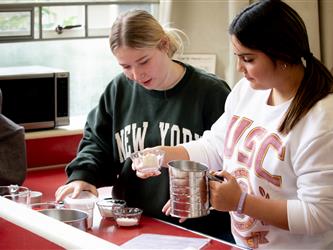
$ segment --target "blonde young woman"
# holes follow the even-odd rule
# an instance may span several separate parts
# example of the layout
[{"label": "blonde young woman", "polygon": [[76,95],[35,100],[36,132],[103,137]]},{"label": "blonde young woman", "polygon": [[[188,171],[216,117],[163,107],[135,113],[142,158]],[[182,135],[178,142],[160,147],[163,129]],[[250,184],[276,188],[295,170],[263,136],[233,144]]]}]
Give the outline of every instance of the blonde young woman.
[{"label": "blonde young woman", "polygon": [[[224,111],[224,103],[230,90],[227,84],[216,76],[205,72],[191,66],[172,59],[175,53],[179,52],[182,47],[181,32],[175,29],[164,29],[153,16],[143,10],[134,10],[119,16],[111,28],[110,43],[112,52],[123,69],[123,73],[115,77],[106,88],[100,99],[99,104],[89,113],[85,128],[84,135],[79,147],[77,156],[67,167],[68,183],[56,190],[56,199],[61,200],[68,194],[73,192],[74,198],[81,190],[88,190],[97,195],[96,188],[104,186],[113,186],[113,197],[126,200],[128,206],[133,206],[142,208],[145,214],[177,223],[177,221],[166,216],[162,212],[162,208],[169,198],[169,178],[166,170],[157,178],[143,180],[137,177],[131,166],[130,154],[148,147],[159,145],[175,145],[197,139],[208,129]],[[216,212],[211,215],[198,221],[189,221],[183,226],[208,234],[231,241],[229,214]],[[222,219],[224,226],[220,227]]]}]

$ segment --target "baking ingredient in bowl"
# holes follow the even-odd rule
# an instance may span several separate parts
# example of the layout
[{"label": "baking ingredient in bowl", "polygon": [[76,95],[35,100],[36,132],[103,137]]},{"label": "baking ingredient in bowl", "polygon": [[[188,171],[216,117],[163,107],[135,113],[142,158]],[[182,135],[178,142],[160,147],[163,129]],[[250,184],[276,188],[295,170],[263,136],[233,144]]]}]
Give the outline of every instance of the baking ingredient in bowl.
[{"label": "baking ingredient in bowl", "polygon": [[114,217],[114,216],[113,212],[112,207],[102,207],[102,213],[101,213],[103,217],[110,217],[110,218]]},{"label": "baking ingredient in bowl", "polygon": [[138,220],[137,218],[133,218],[119,217],[121,218],[117,218],[116,221],[119,226],[133,226],[138,224]]},{"label": "baking ingredient in bowl", "polygon": [[125,206],[126,202],[123,200],[119,200],[111,198],[104,198],[104,199],[97,202],[97,205],[100,212],[103,217],[111,218],[115,217],[114,216],[113,210],[116,208],[121,208]]},{"label": "baking ingredient in bowl", "polygon": [[156,155],[151,153],[149,153],[143,157],[143,167],[146,168],[158,168],[159,166],[159,164],[158,159]]}]

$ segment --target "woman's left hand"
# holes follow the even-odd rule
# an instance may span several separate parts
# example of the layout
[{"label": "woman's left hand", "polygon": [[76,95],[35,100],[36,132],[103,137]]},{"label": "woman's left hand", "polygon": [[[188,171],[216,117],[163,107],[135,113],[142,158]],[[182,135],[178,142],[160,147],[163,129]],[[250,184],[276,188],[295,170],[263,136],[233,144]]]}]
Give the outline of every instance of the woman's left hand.
[{"label": "woman's left hand", "polygon": [[237,207],[242,191],[240,186],[235,178],[231,174],[226,171],[216,172],[215,175],[225,178],[223,182],[211,181],[209,182],[210,190],[210,201],[213,208],[220,211],[236,211]]},{"label": "woman's left hand", "polygon": [[139,178],[143,179],[147,179],[147,178],[160,175],[162,173],[158,170],[153,172],[142,172],[138,170],[137,170],[133,167],[133,163],[132,165],[132,169],[137,172],[136,173],[136,174]]},{"label": "woman's left hand", "polygon": [[[171,200],[168,200],[168,201],[164,206],[162,209],[162,212],[169,216],[171,212]],[[179,221],[181,223],[185,221],[187,219],[185,218],[180,218]]]}]

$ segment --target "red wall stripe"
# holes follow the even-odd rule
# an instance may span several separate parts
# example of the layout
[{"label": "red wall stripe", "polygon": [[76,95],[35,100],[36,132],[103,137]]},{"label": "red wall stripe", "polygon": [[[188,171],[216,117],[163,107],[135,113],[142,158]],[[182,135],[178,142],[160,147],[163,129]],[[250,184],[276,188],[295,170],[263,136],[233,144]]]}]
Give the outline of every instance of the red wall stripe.
[{"label": "red wall stripe", "polygon": [[78,145],[82,137],[82,134],[73,134],[75,135],[58,136],[54,137],[50,137],[31,139],[26,139],[27,162],[28,168],[41,167],[48,166],[52,165],[65,164],[69,163],[75,156],[77,151]]}]

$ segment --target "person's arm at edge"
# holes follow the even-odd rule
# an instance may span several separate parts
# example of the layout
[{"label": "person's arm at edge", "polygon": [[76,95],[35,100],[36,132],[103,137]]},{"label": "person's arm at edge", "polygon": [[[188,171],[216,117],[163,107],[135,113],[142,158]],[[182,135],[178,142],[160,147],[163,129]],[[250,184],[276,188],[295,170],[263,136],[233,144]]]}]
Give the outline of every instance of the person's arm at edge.
[{"label": "person's arm at edge", "polygon": [[287,200],[278,200],[268,199],[248,193],[245,197],[244,203],[241,203],[242,190],[235,178],[231,174],[225,171],[215,173],[213,174],[219,176],[224,177],[224,181],[221,183],[214,181],[209,181],[210,189],[210,199],[212,206],[216,209],[220,211],[237,211],[237,210],[241,204],[241,208],[242,214],[244,214],[262,221],[267,224],[275,226],[285,230],[289,230],[287,210]]},{"label": "person's arm at edge", "polygon": [[159,146],[157,147],[165,152],[163,163],[162,165],[165,167],[167,167],[168,163],[169,162],[173,160],[188,160],[190,159],[189,155],[187,151],[183,146],[179,145],[180,146]]},{"label": "person's arm at edge", "polygon": [[244,206],[244,213],[250,216],[261,220],[269,224],[280,228],[285,230],[289,230],[287,210],[287,200],[273,200],[265,199],[261,197],[251,195],[247,195],[246,200]]}]

